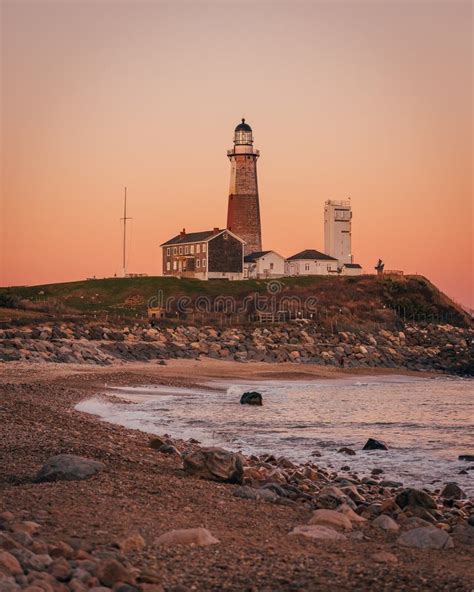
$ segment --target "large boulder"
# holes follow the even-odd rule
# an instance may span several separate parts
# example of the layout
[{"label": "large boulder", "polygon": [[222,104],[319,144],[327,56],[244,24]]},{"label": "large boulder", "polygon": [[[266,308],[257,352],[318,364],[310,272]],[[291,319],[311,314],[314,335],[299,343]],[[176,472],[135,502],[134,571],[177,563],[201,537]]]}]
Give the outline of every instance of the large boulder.
[{"label": "large boulder", "polygon": [[402,546],[423,549],[444,549],[453,547],[453,541],[447,532],[432,526],[425,526],[427,527],[416,528],[403,533],[397,540],[398,544]]},{"label": "large boulder", "polygon": [[112,587],[119,582],[127,583],[133,585],[135,582],[135,577],[132,571],[124,566],[123,564],[116,560],[112,559],[107,559],[98,564],[96,575],[102,584],[107,587]]},{"label": "large boulder", "polygon": [[255,391],[250,391],[242,394],[240,401],[241,404],[244,404],[258,406],[262,406],[263,402],[263,399],[261,394]]},{"label": "large boulder", "polygon": [[74,480],[81,480],[86,479],[94,475],[104,469],[104,465],[100,462],[75,455],[61,454],[52,457],[45,463],[36,476],[36,482],[45,482],[65,480],[69,481]]},{"label": "large boulder", "polygon": [[338,508],[342,504],[347,504],[350,508],[355,508],[355,504],[339,487],[335,486],[326,486],[321,490],[316,499],[316,507],[319,509],[334,509]]},{"label": "large boulder", "polygon": [[223,482],[243,484],[243,464],[241,455],[215,447],[203,447],[184,456],[184,469],[186,473],[200,478]]},{"label": "large boulder", "polygon": [[350,519],[342,513],[335,510],[324,509],[315,510],[309,524],[319,525],[338,530],[352,530],[352,524]]},{"label": "large boulder", "polygon": [[459,524],[454,527],[453,531],[453,535],[454,539],[464,544],[469,545],[474,545],[474,526],[470,526],[469,522],[466,524]]},{"label": "large boulder", "polygon": [[449,499],[458,500],[465,499],[466,495],[464,491],[454,482],[448,482],[443,489],[440,494],[442,498]]},{"label": "large boulder", "polygon": [[383,442],[379,440],[371,438],[369,438],[363,448],[363,450],[388,450],[388,449],[387,445]]},{"label": "large boulder", "polygon": [[396,496],[395,501],[398,506],[403,509],[407,507],[419,507],[427,509],[438,509],[435,500],[426,492],[412,488],[407,488],[402,491]]}]

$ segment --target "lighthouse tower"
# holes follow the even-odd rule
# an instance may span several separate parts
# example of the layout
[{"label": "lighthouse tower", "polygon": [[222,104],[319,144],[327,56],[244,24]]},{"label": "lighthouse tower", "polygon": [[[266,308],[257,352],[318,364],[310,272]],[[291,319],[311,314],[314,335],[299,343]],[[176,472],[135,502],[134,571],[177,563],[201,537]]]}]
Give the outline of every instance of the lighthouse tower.
[{"label": "lighthouse tower", "polygon": [[228,151],[227,154],[231,162],[231,170],[228,206],[227,228],[245,241],[244,253],[248,254],[262,250],[260,214],[256,164],[259,156],[259,151],[253,148],[253,136],[251,127],[242,119],[235,129],[234,138],[234,148]]}]

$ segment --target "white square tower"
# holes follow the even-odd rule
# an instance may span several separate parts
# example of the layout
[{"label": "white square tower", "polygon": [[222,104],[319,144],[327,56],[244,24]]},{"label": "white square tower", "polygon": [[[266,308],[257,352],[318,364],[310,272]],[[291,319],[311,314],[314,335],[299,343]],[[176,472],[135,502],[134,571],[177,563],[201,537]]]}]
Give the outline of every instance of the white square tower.
[{"label": "white square tower", "polygon": [[326,254],[338,260],[339,268],[343,265],[352,263],[351,232],[351,224],[352,214],[350,201],[334,200],[329,200],[325,202],[324,217],[325,249]]}]

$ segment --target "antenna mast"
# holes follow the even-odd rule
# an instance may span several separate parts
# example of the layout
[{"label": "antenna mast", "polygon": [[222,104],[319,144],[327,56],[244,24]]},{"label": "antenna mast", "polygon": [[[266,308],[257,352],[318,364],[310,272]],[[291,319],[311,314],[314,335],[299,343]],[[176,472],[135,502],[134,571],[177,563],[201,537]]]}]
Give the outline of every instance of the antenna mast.
[{"label": "antenna mast", "polygon": [[127,220],[131,220],[131,218],[127,217],[127,186],[124,189],[124,216],[120,219],[123,220],[123,277],[126,277],[126,226]]}]

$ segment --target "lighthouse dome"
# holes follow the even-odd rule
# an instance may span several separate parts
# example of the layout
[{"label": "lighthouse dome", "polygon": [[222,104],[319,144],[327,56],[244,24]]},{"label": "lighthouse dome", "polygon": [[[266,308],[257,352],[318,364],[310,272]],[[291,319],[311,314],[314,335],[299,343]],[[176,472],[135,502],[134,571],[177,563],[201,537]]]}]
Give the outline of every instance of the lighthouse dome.
[{"label": "lighthouse dome", "polygon": [[248,132],[252,132],[252,130],[250,126],[245,122],[245,118],[242,118],[241,123],[238,124],[235,129],[235,132],[243,132],[241,131]]},{"label": "lighthouse dome", "polygon": [[241,123],[236,126],[234,134],[234,145],[244,145],[251,146],[253,142],[252,129],[245,121],[245,119],[242,119]]}]

